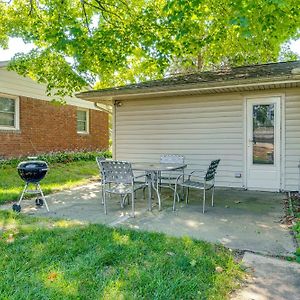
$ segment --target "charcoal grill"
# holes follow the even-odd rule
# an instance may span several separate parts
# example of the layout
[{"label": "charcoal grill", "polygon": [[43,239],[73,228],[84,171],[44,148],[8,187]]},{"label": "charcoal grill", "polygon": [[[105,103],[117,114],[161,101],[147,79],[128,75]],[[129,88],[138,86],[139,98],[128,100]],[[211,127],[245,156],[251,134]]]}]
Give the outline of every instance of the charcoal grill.
[{"label": "charcoal grill", "polygon": [[[26,193],[33,194],[38,195],[35,201],[37,206],[41,206],[45,205],[48,212],[49,210],[45,197],[42,190],[40,186],[40,182],[46,175],[49,168],[45,161],[29,160],[31,161],[26,161],[19,163],[17,169],[20,176],[25,182],[25,186],[19,199],[18,203],[13,205],[12,209],[17,212],[21,212],[21,202],[23,198]],[[35,186],[35,190],[29,190],[28,188],[30,184]]]}]

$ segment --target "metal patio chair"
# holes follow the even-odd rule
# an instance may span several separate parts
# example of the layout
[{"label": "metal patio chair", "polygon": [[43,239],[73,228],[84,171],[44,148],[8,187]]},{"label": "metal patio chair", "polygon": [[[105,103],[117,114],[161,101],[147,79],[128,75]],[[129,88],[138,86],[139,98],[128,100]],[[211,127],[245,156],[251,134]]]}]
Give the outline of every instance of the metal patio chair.
[{"label": "metal patio chair", "polygon": [[102,171],[103,197],[104,211],[107,215],[107,212],[106,194],[116,194],[121,195],[121,207],[124,208],[125,200],[126,196],[131,196],[132,210],[132,215],[134,218],[135,204],[135,196],[134,198],[135,191],[145,186],[145,184],[135,184],[135,178],[133,174],[131,163],[124,161],[99,161]]},{"label": "metal patio chair", "polygon": [[211,200],[212,202],[212,206],[214,206],[214,199],[215,179],[216,171],[220,161],[220,159],[212,160],[206,172],[204,171],[196,171],[198,170],[193,171],[187,176],[187,180],[183,180],[183,175],[178,176],[175,187],[173,203],[173,211],[177,210],[176,209],[176,205],[177,185],[187,189],[186,194],[186,203],[188,203],[189,189],[191,188],[201,190],[203,190],[203,206],[202,211],[205,212],[206,191],[212,190],[212,196]]},{"label": "metal patio chair", "polygon": [[103,156],[98,156],[100,157],[96,157],[96,162],[98,166],[100,175],[101,191],[102,199],[101,201],[103,205],[104,203],[103,204],[104,195],[103,179],[102,168],[101,163],[102,161],[106,161],[106,158]]},{"label": "metal patio chair", "polygon": [[[184,175],[184,169],[180,170],[177,170],[165,172],[160,173],[158,177],[159,182],[160,186],[168,185],[170,188],[172,184],[175,185],[178,175]],[[172,154],[164,154],[160,156],[160,163],[164,163],[169,164],[173,163],[176,164],[184,164],[186,158],[182,155]]]}]

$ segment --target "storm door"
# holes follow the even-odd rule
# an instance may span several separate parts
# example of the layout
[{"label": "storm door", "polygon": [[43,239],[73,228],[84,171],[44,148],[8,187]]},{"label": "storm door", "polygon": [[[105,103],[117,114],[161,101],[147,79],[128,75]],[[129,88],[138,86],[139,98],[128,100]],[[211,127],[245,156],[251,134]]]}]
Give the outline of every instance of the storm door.
[{"label": "storm door", "polygon": [[271,97],[273,98],[249,99],[247,101],[247,137],[246,141],[247,145],[247,182],[246,184],[248,189],[269,190],[280,190],[280,105],[280,97]]}]

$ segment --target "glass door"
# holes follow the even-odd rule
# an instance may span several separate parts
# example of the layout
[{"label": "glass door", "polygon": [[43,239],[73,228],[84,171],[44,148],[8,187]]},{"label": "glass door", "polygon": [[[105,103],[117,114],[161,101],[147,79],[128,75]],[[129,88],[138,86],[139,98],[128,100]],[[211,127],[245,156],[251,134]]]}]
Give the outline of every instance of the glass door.
[{"label": "glass door", "polygon": [[273,97],[271,98],[249,99],[247,101],[247,142],[247,173],[247,188],[251,189],[266,190],[280,190],[280,123],[280,97]]}]

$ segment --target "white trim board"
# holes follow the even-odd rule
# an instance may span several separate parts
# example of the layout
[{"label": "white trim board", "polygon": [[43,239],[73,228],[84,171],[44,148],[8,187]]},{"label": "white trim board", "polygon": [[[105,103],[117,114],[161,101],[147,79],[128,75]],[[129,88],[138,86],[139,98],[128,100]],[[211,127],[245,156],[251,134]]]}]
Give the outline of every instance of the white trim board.
[{"label": "white trim board", "polygon": [[[244,127],[245,125],[244,134],[244,138],[245,180],[244,178],[245,187],[249,189],[266,190],[271,190],[278,191],[283,189],[282,172],[283,172],[282,165],[283,155],[281,151],[284,146],[284,140],[282,136],[282,95],[271,96],[267,97],[268,96],[261,97],[257,96],[253,97],[245,97],[245,114]],[[252,162],[252,143],[248,142],[252,135],[252,119],[249,119],[249,115],[252,111],[251,106],[257,104],[268,104],[273,102],[276,108],[275,113],[274,136],[275,140],[274,145],[275,145],[274,152],[274,165],[262,164],[253,164]]]},{"label": "white trim board", "polygon": [[0,130],[13,131],[21,130],[20,129],[20,104],[19,97],[10,95],[2,94],[0,92],[0,97],[5,97],[7,98],[15,101],[14,121],[14,126],[1,126],[0,124]]},{"label": "white trim board", "polygon": [[[50,101],[54,98],[46,96],[46,85],[38,83],[28,77],[23,77],[13,71],[9,71],[5,69],[0,69],[0,93],[5,94],[12,96],[20,96],[27,97],[39,100]],[[94,103],[87,101],[74,97],[66,97],[65,99],[67,104],[83,108],[91,109],[101,111],[95,107]]]}]

